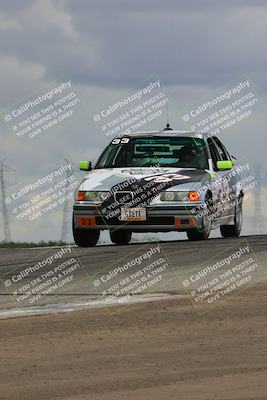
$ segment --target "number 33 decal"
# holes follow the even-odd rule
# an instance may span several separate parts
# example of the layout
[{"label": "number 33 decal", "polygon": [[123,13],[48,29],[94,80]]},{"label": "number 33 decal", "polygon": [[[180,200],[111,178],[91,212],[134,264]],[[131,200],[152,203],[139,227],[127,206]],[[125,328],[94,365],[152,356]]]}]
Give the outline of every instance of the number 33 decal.
[{"label": "number 33 decal", "polygon": [[118,139],[114,139],[112,142],[112,144],[125,144],[129,142],[130,140],[130,138],[116,138]]}]

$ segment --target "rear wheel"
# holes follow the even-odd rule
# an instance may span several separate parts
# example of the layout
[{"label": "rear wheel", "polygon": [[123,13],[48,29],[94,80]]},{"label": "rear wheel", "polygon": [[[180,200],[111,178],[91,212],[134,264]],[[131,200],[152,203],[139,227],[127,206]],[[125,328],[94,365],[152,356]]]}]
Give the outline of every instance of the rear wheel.
[{"label": "rear wheel", "polygon": [[208,240],[211,230],[211,216],[209,211],[210,201],[210,197],[207,197],[204,204],[203,211],[202,224],[202,228],[200,229],[192,229],[187,231],[187,236],[190,241]]},{"label": "rear wheel", "polygon": [[130,241],[132,236],[132,232],[131,231],[121,230],[117,230],[115,231],[110,231],[110,238],[113,243],[119,245],[127,245]]},{"label": "rear wheel", "polygon": [[92,247],[96,245],[98,241],[100,235],[100,231],[98,230],[83,229],[75,228],[74,219],[73,220],[73,235],[75,244],[80,247]]},{"label": "rear wheel", "polygon": [[240,198],[239,201],[235,209],[234,224],[232,225],[224,225],[220,226],[220,231],[222,236],[225,237],[237,237],[241,234],[243,216],[242,209],[242,203]]}]

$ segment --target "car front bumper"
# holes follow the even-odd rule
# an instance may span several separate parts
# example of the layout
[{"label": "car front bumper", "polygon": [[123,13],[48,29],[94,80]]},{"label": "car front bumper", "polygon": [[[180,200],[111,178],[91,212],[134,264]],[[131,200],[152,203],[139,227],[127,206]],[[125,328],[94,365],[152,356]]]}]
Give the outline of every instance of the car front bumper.
[{"label": "car front bumper", "polygon": [[86,229],[110,230],[111,231],[119,229],[129,230],[133,232],[155,232],[184,231],[192,229],[202,229],[202,220],[195,217],[192,211],[196,207],[196,203],[192,206],[160,206],[146,207],[147,213],[146,221],[121,221],[117,218],[106,219],[95,206],[90,206],[86,204],[75,204],[73,207],[73,222],[75,228]]}]

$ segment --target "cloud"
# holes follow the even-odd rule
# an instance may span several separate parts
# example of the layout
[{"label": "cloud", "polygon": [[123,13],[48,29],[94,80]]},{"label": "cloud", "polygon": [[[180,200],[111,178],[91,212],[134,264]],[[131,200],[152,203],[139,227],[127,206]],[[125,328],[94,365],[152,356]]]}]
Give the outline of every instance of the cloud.
[{"label": "cloud", "polygon": [[7,16],[2,13],[0,13],[0,29],[1,31],[6,30],[13,30],[11,29],[17,30],[21,29],[21,26],[17,19],[10,17]]},{"label": "cloud", "polygon": [[1,86],[0,103],[3,108],[7,106],[16,99],[16,100],[20,100],[21,97],[25,97],[26,92],[24,88],[27,88],[27,95],[32,94],[30,93],[36,89],[36,85],[40,85],[45,75],[45,67],[37,62],[21,60],[14,55],[8,55],[0,53],[0,68]]},{"label": "cloud", "polygon": [[[16,28],[3,32],[0,38],[1,51],[25,61],[37,62],[45,66],[47,79],[52,79],[68,72],[77,84],[101,86],[128,87],[154,74],[158,75],[169,85],[205,85],[210,87],[219,85],[231,80],[241,73],[255,70],[259,73],[258,80],[261,80],[261,72],[265,74],[266,54],[261,50],[265,47],[266,19],[267,8],[262,1],[236,1],[216,2],[208,0],[200,1],[183,1],[171,0],[164,2],[158,0],[142,2],[138,0],[134,1],[116,0],[95,2],[80,0],[70,1],[36,0],[24,8],[14,12],[12,18],[6,21],[6,25],[16,24]],[[24,28],[18,33],[20,26]],[[5,12],[9,15],[6,7]]]},{"label": "cloud", "polygon": [[39,0],[34,1],[29,7],[25,8],[21,14],[21,20],[25,25],[23,26],[28,26],[28,30],[33,31],[48,31],[52,28],[58,29],[59,31],[63,33],[66,38],[73,37],[77,34],[73,28],[71,15],[64,10],[64,1],[59,1],[47,0],[45,1]]}]

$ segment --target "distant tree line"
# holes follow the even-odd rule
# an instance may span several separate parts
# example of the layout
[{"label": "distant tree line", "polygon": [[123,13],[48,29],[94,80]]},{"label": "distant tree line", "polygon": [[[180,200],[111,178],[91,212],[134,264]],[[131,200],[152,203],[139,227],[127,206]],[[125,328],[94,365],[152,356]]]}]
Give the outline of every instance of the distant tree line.
[{"label": "distant tree line", "polygon": [[58,241],[52,241],[44,242],[46,241],[32,242],[16,242],[10,241],[12,242],[6,242],[2,241],[1,243],[0,241],[0,248],[25,248],[44,247],[50,247],[60,245],[64,246],[65,245],[69,244],[69,243]]}]

